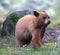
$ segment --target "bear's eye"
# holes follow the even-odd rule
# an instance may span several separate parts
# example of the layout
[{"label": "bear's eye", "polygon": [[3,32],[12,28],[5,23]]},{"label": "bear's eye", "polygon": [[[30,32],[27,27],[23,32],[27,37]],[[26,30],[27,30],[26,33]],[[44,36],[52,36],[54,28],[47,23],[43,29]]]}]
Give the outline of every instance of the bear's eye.
[{"label": "bear's eye", "polygon": [[47,17],[43,17],[44,21],[46,18]]},{"label": "bear's eye", "polygon": [[50,19],[49,15],[48,18],[49,19]]}]

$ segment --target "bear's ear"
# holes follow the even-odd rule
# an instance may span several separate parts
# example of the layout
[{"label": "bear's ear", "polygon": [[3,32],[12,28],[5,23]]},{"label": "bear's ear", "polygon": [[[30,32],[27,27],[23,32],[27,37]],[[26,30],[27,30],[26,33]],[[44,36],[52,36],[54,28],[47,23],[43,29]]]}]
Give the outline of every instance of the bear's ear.
[{"label": "bear's ear", "polygon": [[34,14],[37,18],[39,15],[40,14],[36,11],[34,11]]}]

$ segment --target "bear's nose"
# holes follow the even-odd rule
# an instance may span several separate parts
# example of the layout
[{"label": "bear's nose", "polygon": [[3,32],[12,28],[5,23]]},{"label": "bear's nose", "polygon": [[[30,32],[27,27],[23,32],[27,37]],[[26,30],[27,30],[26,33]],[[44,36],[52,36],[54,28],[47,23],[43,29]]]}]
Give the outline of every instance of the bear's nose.
[{"label": "bear's nose", "polygon": [[50,22],[52,21],[48,21],[48,24],[52,23]]}]

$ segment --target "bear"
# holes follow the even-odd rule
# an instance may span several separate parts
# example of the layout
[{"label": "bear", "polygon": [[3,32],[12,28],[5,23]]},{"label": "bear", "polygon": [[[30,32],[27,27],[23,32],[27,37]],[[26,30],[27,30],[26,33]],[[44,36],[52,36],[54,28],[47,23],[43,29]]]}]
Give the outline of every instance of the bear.
[{"label": "bear", "polygon": [[47,27],[50,23],[50,18],[46,12],[40,12],[34,11],[34,15],[25,15],[24,17],[20,18],[16,24],[15,31],[15,35],[17,47],[20,48],[24,45],[28,45],[27,46],[32,42],[32,43],[35,49],[36,47],[36,49],[40,48],[43,42],[42,41],[45,31]]}]

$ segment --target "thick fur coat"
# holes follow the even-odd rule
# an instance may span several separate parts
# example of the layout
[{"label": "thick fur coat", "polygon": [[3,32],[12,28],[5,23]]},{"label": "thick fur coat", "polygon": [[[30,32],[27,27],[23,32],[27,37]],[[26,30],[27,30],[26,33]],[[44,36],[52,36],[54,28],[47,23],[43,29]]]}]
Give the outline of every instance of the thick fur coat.
[{"label": "thick fur coat", "polygon": [[37,13],[39,12],[34,11],[34,15],[27,15],[19,19],[17,23],[15,29],[16,27],[15,31],[15,35],[18,48],[19,47],[21,47],[26,44],[27,45],[28,45],[32,42],[34,47],[37,48],[39,48],[40,47],[42,43],[42,39],[44,35],[46,28],[48,25],[49,23],[50,25],[49,15],[48,17],[47,13],[43,12]]}]

